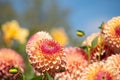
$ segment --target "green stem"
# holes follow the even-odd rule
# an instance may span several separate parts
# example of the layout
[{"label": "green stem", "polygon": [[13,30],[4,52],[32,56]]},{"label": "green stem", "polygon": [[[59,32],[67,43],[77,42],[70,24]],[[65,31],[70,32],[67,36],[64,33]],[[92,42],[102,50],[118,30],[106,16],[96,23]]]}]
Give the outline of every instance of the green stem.
[{"label": "green stem", "polygon": [[22,79],[25,80],[25,76],[21,71],[22,77]]},{"label": "green stem", "polygon": [[88,63],[90,63],[91,57],[90,51],[90,47],[89,47],[87,39],[86,38],[86,43],[88,51]]},{"label": "green stem", "polygon": [[101,60],[101,56],[99,55],[98,57],[98,61],[100,61]]},{"label": "green stem", "polygon": [[91,48],[87,47],[88,49],[88,63],[90,63],[91,58],[90,49]]},{"label": "green stem", "polygon": [[22,80],[26,80],[25,77],[25,76],[20,68],[19,70],[22,77]]},{"label": "green stem", "polygon": [[98,61],[102,60],[101,59],[101,55],[100,55],[102,52],[102,35],[100,33],[100,39],[99,37],[100,41],[100,48],[99,53],[100,53],[98,57]]}]

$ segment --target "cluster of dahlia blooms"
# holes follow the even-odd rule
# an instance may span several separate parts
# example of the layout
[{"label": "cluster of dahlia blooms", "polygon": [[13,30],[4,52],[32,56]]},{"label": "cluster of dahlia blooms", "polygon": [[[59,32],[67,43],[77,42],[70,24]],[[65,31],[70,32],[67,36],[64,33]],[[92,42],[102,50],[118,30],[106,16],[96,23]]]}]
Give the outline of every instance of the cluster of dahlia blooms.
[{"label": "cluster of dahlia blooms", "polygon": [[26,47],[26,51],[28,55],[29,60],[37,76],[38,75],[45,75],[46,71],[47,72],[55,79],[53,80],[120,80],[120,37],[120,17],[115,17],[110,20],[102,25],[102,28],[100,32],[92,34],[84,41],[83,42],[82,46],[86,46],[87,50],[85,50],[79,47],[66,47],[62,45],[61,45],[56,41],[53,39],[49,33],[42,31],[38,32],[31,37],[28,41]]}]

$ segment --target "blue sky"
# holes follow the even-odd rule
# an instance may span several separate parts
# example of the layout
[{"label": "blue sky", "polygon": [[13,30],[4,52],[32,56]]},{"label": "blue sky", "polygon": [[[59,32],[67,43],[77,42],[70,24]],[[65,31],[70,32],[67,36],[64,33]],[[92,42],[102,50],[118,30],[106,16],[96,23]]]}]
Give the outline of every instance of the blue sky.
[{"label": "blue sky", "polygon": [[[73,32],[74,32],[78,29],[85,31],[86,34],[88,35],[94,32],[100,31],[99,30],[98,28],[102,22],[105,21],[105,22],[112,18],[112,17],[119,16],[120,16],[120,0],[57,0],[59,7],[63,9],[68,9],[70,10],[70,14],[68,19],[69,21],[69,23],[72,27]],[[20,12],[25,10],[26,4],[22,3],[22,1],[23,0],[11,0],[15,9],[16,9],[19,14]],[[45,0],[47,1],[49,0]],[[22,4],[22,7],[21,5]]]},{"label": "blue sky", "polygon": [[91,33],[99,31],[98,26],[104,21],[106,22],[107,21],[113,17],[118,16],[120,16],[120,0],[57,0],[59,1],[59,5],[63,8],[70,8],[71,10],[71,12],[69,17],[69,19],[70,17],[69,22],[72,26],[74,31],[73,32],[77,30],[75,29],[80,29],[86,32],[87,35],[91,34]]}]

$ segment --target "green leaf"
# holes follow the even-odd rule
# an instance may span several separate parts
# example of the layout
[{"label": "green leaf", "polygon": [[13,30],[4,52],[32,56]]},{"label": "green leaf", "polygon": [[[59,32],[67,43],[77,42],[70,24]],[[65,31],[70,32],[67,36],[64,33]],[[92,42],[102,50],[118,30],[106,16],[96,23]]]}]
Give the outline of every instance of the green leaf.
[{"label": "green leaf", "polygon": [[88,50],[88,47],[86,46],[80,46],[80,48],[82,48],[87,54]]},{"label": "green leaf", "polygon": [[97,45],[98,40],[98,36],[95,38],[94,39],[92,42],[92,47],[91,45],[92,48],[95,47],[96,43]]},{"label": "green leaf", "polygon": [[32,80],[42,80],[43,76],[41,75],[39,76],[37,76],[31,79]]},{"label": "green leaf", "polygon": [[29,61],[28,60],[27,55],[25,59],[25,65],[26,63],[25,67],[26,65],[25,73],[25,77],[26,79],[24,80],[31,80],[35,75],[35,74],[31,65]]},{"label": "green leaf", "polygon": [[85,35],[85,33],[83,31],[79,30],[77,30],[76,33],[77,36],[81,37]]},{"label": "green leaf", "polygon": [[103,23],[99,26],[99,29],[103,29],[105,22],[101,22]]},{"label": "green leaf", "polygon": [[48,74],[50,73],[46,72],[46,79],[49,80],[53,80],[53,78]]}]

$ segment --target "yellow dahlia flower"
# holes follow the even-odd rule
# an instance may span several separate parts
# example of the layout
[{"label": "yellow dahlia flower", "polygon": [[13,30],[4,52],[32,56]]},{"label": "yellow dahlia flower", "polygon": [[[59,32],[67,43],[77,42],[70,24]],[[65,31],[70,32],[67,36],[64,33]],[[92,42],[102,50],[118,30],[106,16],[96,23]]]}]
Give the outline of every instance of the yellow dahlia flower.
[{"label": "yellow dahlia flower", "polygon": [[116,17],[115,17],[110,20],[104,25],[103,32],[104,39],[105,41],[109,46],[110,47],[114,49],[116,52],[118,50],[119,52],[120,48],[120,44],[119,46],[120,42],[120,16]]},{"label": "yellow dahlia flower", "polygon": [[23,28],[20,28],[19,23],[16,21],[14,20],[10,22],[6,22],[6,23],[2,25],[3,37],[4,42],[7,44],[11,44],[12,42],[12,40],[16,40],[20,42],[22,44],[26,42],[26,37],[27,37],[29,33],[27,29]]},{"label": "yellow dahlia flower", "polygon": [[68,43],[68,37],[64,30],[65,29],[59,28],[55,28],[57,29],[52,29],[51,34],[53,38],[54,39],[59,42],[59,44],[63,45],[67,45]]},{"label": "yellow dahlia flower", "polygon": [[65,69],[66,63],[65,58],[65,54],[62,46],[58,43],[52,39],[51,40],[51,36],[48,33],[44,32],[39,32],[35,34],[29,39],[29,40],[26,46],[26,50],[28,54],[30,63],[31,63],[37,75],[41,74],[45,74],[47,71],[53,78],[56,72],[57,73]]},{"label": "yellow dahlia flower", "polygon": [[[3,80],[14,80],[19,79],[21,74],[19,73],[22,71],[24,71],[24,66],[25,68],[24,63],[24,62],[22,58],[18,53],[11,49],[3,48],[1,49],[0,50],[0,79]],[[15,67],[21,70],[19,71],[15,74],[10,73],[11,71],[9,73],[9,71],[11,67]]]}]

